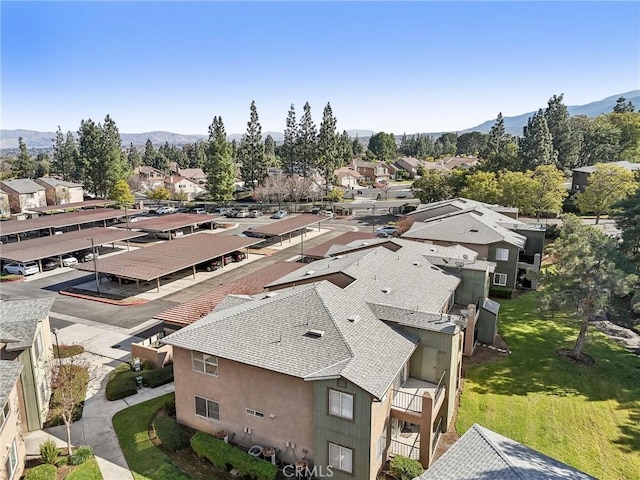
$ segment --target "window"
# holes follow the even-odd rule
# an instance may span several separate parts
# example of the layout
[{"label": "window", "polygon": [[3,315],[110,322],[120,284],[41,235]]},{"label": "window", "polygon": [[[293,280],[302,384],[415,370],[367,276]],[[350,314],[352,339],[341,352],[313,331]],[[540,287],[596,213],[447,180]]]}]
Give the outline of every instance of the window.
[{"label": "window", "polygon": [[352,473],[353,468],[352,465],[352,450],[348,448],[335,444],[329,442],[329,465],[334,468],[350,473]]},{"label": "window", "polygon": [[7,401],[3,408],[1,413],[0,414],[0,430],[1,430],[5,423],[10,413],[10,401]]},{"label": "window", "polygon": [[193,370],[205,373],[210,375],[217,376],[218,374],[218,360],[216,356],[215,356],[193,351],[192,354],[192,362]]},{"label": "window", "polygon": [[9,452],[5,465],[8,480],[11,480],[17,468],[18,462],[17,447],[15,439],[14,439]]},{"label": "window", "polygon": [[506,286],[507,284],[507,275],[502,273],[495,273],[494,276],[494,285],[502,286]]},{"label": "window", "polygon": [[508,261],[509,259],[509,250],[504,248],[496,248],[496,252],[495,257],[496,261]]},{"label": "window", "polygon": [[378,440],[377,445],[377,458],[380,459],[383,454],[386,447],[386,442],[387,428],[385,425],[385,428],[382,433]]},{"label": "window", "polygon": [[218,403],[201,397],[195,396],[195,409],[196,415],[219,421],[219,405]]},{"label": "window", "polygon": [[43,349],[41,332],[39,330],[36,336],[34,346],[34,351],[35,359],[37,362],[40,358]]},{"label": "window", "polygon": [[329,390],[329,414],[352,420],[353,418],[353,396],[348,394],[333,390]]},{"label": "window", "polygon": [[264,418],[264,413],[260,412],[250,408],[245,408],[245,410],[246,414],[254,416],[260,418]]}]

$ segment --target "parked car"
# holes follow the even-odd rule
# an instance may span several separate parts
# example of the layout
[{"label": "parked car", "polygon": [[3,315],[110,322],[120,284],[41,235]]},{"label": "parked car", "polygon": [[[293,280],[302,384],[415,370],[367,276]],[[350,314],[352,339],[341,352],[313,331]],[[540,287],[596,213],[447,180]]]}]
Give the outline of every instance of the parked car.
[{"label": "parked car", "polygon": [[64,267],[68,267],[79,264],[78,263],[78,259],[75,257],[71,255],[63,255],[62,258],[62,264]]},{"label": "parked car", "polygon": [[94,253],[90,250],[83,250],[81,251],[75,252],[74,251],[73,256],[77,258],[78,262],[88,262],[93,260],[94,258]]},{"label": "parked car", "polygon": [[205,208],[197,208],[193,210],[193,213],[198,214],[204,215],[208,213],[207,212]]},{"label": "parked car", "polygon": [[222,215],[226,215],[231,209],[227,207],[218,207],[213,210],[213,213]]},{"label": "parked car", "polygon": [[238,210],[235,216],[237,218],[246,218],[250,216],[250,215],[249,211],[245,210]]},{"label": "parked car", "polygon": [[321,212],[321,208],[319,207],[313,207],[310,213],[312,214],[319,215]]},{"label": "parked car", "polygon": [[35,274],[40,272],[40,268],[36,263],[32,262],[26,263],[12,263],[5,265],[4,269],[7,273],[12,274],[22,275],[26,276]]},{"label": "parked car", "polygon": [[46,258],[41,261],[42,269],[42,271],[48,271],[53,270],[59,267],[60,264],[58,259],[56,258]]},{"label": "parked car", "polygon": [[329,210],[326,210],[322,212],[322,214],[330,218],[333,218],[334,216],[333,211]]},{"label": "parked car", "polygon": [[288,212],[285,210],[278,210],[277,212],[273,214],[270,218],[275,219],[281,219],[288,215]]},{"label": "parked car", "polygon": [[224,262],[224,265],[227,265],[231,263],[235,262],[235,260],[232,254],[228,254],[223,257]]},{"label": "parked car", "polygon": [[246,254],[240,251],[235,251],[231,253],[231,257],[232,256],[234,262],[239,262],[245,259],[246,259]]},{"label": "parked car", "polygon": [[211,272],[216,270],[222,267],[222,259],[218,258],[211,261],[201,263],[201,264],[197,265],[196,269],[206,270],[207,272]]},{"label": "parked car", "polygon": [[240,210],[232,209],[234,210],[230,209],[223,214],[228,218],[235,218],[237,215],[239,211]]},{"label": "parked car", "polygon": [[251,229],[253,228],[251,226],[250,228],[242,232],[242,235],[247,237],[258,238],[266,238],[266,235],[265,235],[261,233],[255,232]]},{"label": "parked car", "polygon": [[398,231],[396,227],[390,226],[385,226],[377,229],[376,230],[376,235],[380,237],[396,236],[398,235]]},{"label": "parked car", "polygon": [[172,213],[176,210],[172,207],[168,206],[164,206],[157,209],[156,210],[156,214],[162,215]]},{"label": "parked car", "polygon": [[251,210],[248,217],[255,218],[259,217],[263,215],[262,211],[258,210]]}]

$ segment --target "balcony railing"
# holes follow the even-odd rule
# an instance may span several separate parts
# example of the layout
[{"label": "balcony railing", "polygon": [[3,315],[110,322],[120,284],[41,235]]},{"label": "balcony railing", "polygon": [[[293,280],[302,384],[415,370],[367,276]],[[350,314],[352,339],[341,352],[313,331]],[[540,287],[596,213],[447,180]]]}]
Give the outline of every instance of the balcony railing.
[{"label": "balcony railing", "polygon": [[423,412],[423,397],[424,393],[429,393],[433,399],[434,408],[440,397],[444,392],[446,387],[445,383],[446,369],[442,374],[437,384],[410,378],[400,389],[393,389],[393,396],[392,407],[398,409],[418,413]]},{"label": "balcony railing", "polygon": [[431,449],[432,453],[435,453],[441,433],[441,429],[443,420],[443,417],[440,417],[440,419],[436,427],[433,432]]},{"label": "balcony railing", "polygon": [[422,413],[422,395],[417,393],[413,393],[405,392],[398,390],[393,390],[394,396],[392,404],[394,408],[402,409],[406,411],[410,411],[418,413]]},{"label": "balcony railing", "polygon": [[448,370],[444,370],[440,378],[436,387],[435,392],[433,396],[434,401],[434,405],[437,403],[440,395],[443,394],[446,386],[445,383],[445,379],[447,371]]},{"label": "balcony railing", "polygon": [[392,455],[401,455],[415,460],[419,460],[420,454],[420,450],[419,445],[406,443],[393,439],[392,438],[390,442],[389,453]]}]

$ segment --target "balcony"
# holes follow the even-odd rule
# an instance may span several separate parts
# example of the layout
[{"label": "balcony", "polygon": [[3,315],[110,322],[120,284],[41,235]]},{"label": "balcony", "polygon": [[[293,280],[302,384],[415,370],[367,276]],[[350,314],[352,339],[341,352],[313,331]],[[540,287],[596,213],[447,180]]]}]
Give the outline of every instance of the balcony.
[{"label": "balcony", "polygon": [[431,433],[432,434],[424,437],[426,441],[424,445],[430,445],[430,451],[428,455],[421,454],[421,434],[420,429],[415,426],[409,427],[404,427],[401,432],[390,439],[389,452],[390,456],[401,455],[416,460],[420,461],[426,457],[431,461],[438,445],[442,432],[442,427],[443,419],[441,418]]},{"label": "balcony", "polygon": [[402,386],[398,389],[393,390],[392,408],[402,411],[422,414],[423,410],[423,403],[424,395],[427,394],[432,400],[432,410],[438,410],[445,393],[446,389],[444,381],[446,374],[445,370],[441,376],[438,384],[413,378],[408,378]]}]

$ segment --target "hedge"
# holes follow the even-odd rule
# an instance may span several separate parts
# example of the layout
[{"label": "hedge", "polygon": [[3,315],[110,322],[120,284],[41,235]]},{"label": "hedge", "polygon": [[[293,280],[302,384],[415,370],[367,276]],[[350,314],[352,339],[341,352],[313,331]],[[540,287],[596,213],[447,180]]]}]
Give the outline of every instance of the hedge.
[{"label": "hedge", "polygon": [[197,432],[191,439],[191,447],[198,456],[207,458],[214,466],[220,469],[227,469],[229,465],[238,470],[240,475],[244,475],[252,477],[258,480],[273,480],[276,478],[277,470],[276,466],[265,460],[253,457],[247,453],[234,447],[223,441],[203,432]]},{"label": "hedge", "polygon": [[501,287],[492,287],[489,292],[489,296],[492,297],[498,298],[511,299],[513,296],[513,289]]},{"label": "hedge", "polygon": [[54,465],[48,464],[44,464],[32,468],[28,470],[24,478],[26,480],[56,480],[57,476],[57,469]]},{"label": "hedge", "polygon": [[169,383],[173,382],[173,365],[171,364],[159,369],[143,370],[139,372],[132,370],[129,363],[123,363],[111,372],[106,388],[106,398],[109,400],[116,400],[137,394],[136,377],[141,375],[143,385],[153,388]]},{"label": "hedge", "polygon": [[174,418],[166,416],[161,416],[156,418],[153,425],[156,434],[161,442],[169,451],[174,452],[179,450],[189,445],[189,440],[183,428]]},{"label": "hedge", "polygon": [[174,365],[170,364],[162,368],[147,370],[143,370],[140,374],[143,378],[143,385],[153,388],[173,382],[174,379],[173,374],[173,366]]},{"label": "hedge", "polygon": [[400,480],[411,480],[421,475],[424,471],[424,469],[418,461],[399,455],[393,457],[390,463],[390,469],[394,477]]}]

